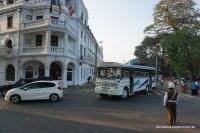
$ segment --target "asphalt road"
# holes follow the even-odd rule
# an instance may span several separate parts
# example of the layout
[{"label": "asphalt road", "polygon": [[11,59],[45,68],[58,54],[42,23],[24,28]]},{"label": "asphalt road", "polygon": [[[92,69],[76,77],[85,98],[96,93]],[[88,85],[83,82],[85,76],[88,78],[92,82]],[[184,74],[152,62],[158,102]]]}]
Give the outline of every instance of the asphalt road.
[{"label": "asphalt road", "polygon": [[183,133],[197,133],[200,128],[200,105],[199,107],[200,97],[195,97],[188,95],[181,95],[180,102],[177,111],[177,126],[171,128],[167,127],[167,114],[166,109],[162,106],[164,89],[158,89],[153,92],[146,94],[148,95],[141,94],[130,97],[125,100],[121,100],[117,97],[109,97],[105,99],[101,98],[98,94],[94,94],[94,89],[90,87],[82,87],[84,88],[66,89],[64,91],[64,98],[60,101],[56,103],[52,103],[48,101],[28,101],[17,104],[6,102],[0,97],[0,133],[119,133],[150,132],[159,132],[166,133],[170,132]]}]

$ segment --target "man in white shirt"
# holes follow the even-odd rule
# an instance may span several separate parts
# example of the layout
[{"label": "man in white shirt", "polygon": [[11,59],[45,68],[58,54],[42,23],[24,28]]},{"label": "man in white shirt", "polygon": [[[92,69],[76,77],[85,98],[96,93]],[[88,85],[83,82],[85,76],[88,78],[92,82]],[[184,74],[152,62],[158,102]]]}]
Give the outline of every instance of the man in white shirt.
[{"label": "man in white shirt", "polygon": [[168,112],[168,125],[174,125],[176,122],[176,105],[178,104],[179,98],[178,92],[177,92],[174,90],[175,86],[173,82],[169,82],[168,85],[168,90],[169,88],[168,92],[166,92],[164,97],[163,106],[167,108]]}]

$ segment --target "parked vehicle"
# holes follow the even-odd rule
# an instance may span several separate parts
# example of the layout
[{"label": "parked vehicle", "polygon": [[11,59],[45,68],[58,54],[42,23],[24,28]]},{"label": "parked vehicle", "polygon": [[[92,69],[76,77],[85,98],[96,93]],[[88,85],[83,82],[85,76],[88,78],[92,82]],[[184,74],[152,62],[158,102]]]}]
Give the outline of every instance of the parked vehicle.
[{"label": "parked vehicle", "polygon": [[39,76],[41,77],[37,77],[37,78],[33,80],[35,81],[39,81],[43,80],[48,81],[53,81],[53,78],[50,76]]},{"label": "parked vehicle", "polygon": [[48,99],[53,102],[55,102],[59,100],[59,99],[63,97],[63,91],[62,87],[58,82],[52,81],[36,81],[25,85],[24,86],[12,89],[7,92],[5,98],[6,101],[11,101],[13,103],[19,103],[20,101],[29,100],[43,100]]},{"label": "parked vehicle", "polygon": [[18,87],[20,87],[28,83],[33,82],[33,79],[21,79],[16,82],[17,83],[11,84],[0,86],[0,91],[2,96],[4,97],[6,94],[8,90]]}]

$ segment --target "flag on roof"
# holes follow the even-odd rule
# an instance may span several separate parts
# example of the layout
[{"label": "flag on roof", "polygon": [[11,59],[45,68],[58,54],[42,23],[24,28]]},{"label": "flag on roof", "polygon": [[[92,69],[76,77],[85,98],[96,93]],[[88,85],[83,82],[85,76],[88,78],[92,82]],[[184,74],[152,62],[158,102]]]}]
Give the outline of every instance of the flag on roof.
[{"label": "flag on roof", "polygon": [[60,15],[62,11],[61,4],[60,0],[59,1],[58,5],[59,3],[59,15]]},{"label": "flag on roof", "polygon": [[74,12],[74,10],[71,3],[69,5],[69,15],[72,16]]}]

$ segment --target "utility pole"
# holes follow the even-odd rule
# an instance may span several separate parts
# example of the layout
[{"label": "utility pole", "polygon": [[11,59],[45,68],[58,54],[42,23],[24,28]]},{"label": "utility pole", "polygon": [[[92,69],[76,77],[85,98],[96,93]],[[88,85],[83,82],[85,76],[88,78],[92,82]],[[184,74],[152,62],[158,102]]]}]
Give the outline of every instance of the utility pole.
[{"label": "utility pole", "polygon": [[158,72],[157,74],[158,64],[158,58],[157,60],[158,56],[157,58],[158,54],[157,51],[158,53],[157,45],[156,43],[156,70],[155,74],[156,78],[156,83],[158,79]]}]

